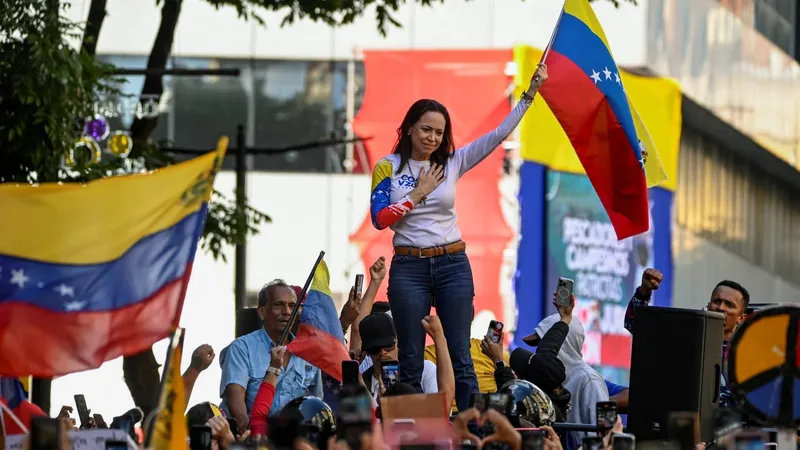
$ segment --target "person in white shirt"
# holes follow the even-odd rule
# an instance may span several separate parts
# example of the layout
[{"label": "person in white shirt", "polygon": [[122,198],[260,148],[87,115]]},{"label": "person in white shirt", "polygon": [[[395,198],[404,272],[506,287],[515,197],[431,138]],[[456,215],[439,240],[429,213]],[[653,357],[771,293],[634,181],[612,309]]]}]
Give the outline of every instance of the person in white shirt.
[{"label": "person in white shirt", "polygon": [[456,400],[459,411],[468,410],[471,393],[479,391],[470,354],[470,331],[474,290],[471,268],[457,224],[457,216],[454,208],[457,180],[482,161],[506,139],[516,127],[531,104],[536,92],[547,78],[547,67],[542,63],[537,69],[528,89],[513,110],[497,128],[464,147],[454,151],[452,125],[447,109],[437,101],[428,99],[418,100],[410,107],[397,131],[398,139],[390,155],[377,162],[373,171],[370,209],[373,225],[380,230],[392,228],[394,252],[389,272],[388,298],[396,323],[399,349],[400,380],[419,389],[424,368],[425,332],[419,326],[420,321],[429,314],[432,306],[436,307],[447,339],[456,379]]}]

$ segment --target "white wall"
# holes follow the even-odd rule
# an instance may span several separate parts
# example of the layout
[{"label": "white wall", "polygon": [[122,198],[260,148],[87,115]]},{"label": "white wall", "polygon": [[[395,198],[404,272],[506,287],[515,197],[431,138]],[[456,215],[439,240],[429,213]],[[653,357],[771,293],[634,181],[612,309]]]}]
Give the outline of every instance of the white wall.
[{"label": "white wall", "polygon": [[[432,7],[423,7],[410,0],[394,15],[404,28],[392,28],[385,38],[378,34],[373,12],[369,11],[352,25],[336,29],[304,20],[285,28],[280,28],[283,12],[265,13],[266,27],[240,21],[230,7],[217,11],[203,0],[185,0],[183,5],[173,50],[174,55],[258,58],[312,59],[346,59],[352,55],[354,48],[382,49],[423,48],[509,48],[518,42],[543,47],[547,44],[564,1],[556,0],[450,0]],[[148,54],[159,23],[160,12],[153,1],[131,0],[108,0],[107,15],[99,40],[98,54]],[[626,4],[617,9],[606,0],[594,2],[594,8],[602,24],[617,61],[620,65],[643,65],[645,61],[645,24],[647,0],[640,0],[638,7]],[[72,0],[73,6],[68,15],[75,20],[85,21],[90,0]]]},{"label": "white wall", "polygon": [[790,283],[785,280],[702,238],[697,236],[681,227],[675,226],[673,230],[674,280],[673,295],[673,307],[698,308],[706,304],[715,285],[724,278],[740,282],[749,292],[753,303],[800,303],[800,287]]}]

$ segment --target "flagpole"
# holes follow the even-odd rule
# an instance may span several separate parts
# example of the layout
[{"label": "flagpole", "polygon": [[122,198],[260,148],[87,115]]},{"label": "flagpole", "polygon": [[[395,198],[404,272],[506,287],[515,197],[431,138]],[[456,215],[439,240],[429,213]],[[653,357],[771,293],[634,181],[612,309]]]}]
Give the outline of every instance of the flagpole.
[{"label": "flagpole", "polygon": [[559,28],[564,12],[566,5],[566,0],[565,0],[564,4],[560,13],[555,27],[552,33],[549,41],[547,46],[544,51],[541,59],[539,64],[542,64],[546,59],[552,46],[555,37]]},{"label": "flagpole", "polygon": [[317,268],[321,262],[325,254],[325,251],[320,251],[318,258],[314,264],[297,301],[292,311],[286,326],[277,344],[279,346],[283,346],[296,320],[299,309],[306,294],[313,280]]},{"label": "flagpole", "polygon": [[[172,357],[175,351],[183,337],[183,328],[176,328],[171,337],[169,345],[158,391],[157,404],[155,409],[149,415],[153,417],[147,430],[142,429],[145,433],[143,442],[145,448],[149,448],[153,435],[155,422],[158,414],[164,406],[161,403],[161,399],[166,388],[167,380],[171,373],[172,365],[174,362]],[[143,420],[143,426],[145,420]]]}]

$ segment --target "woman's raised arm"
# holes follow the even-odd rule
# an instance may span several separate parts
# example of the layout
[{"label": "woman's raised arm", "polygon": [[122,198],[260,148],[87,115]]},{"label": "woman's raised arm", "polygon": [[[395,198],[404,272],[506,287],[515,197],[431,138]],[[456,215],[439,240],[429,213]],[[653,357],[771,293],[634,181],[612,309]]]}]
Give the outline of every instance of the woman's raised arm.
[{"label": "woman's raised arm", "polygon": [[532,78],[530,86],[515,107],[499,126],[461,149],[456,150],[454,155],[455,163],[459,165],[459,177],[482,161],[510,135],[520,122],[525,113],[533,102],[533,97],[540,86],[547,78],[546,66],[541,64]]}]

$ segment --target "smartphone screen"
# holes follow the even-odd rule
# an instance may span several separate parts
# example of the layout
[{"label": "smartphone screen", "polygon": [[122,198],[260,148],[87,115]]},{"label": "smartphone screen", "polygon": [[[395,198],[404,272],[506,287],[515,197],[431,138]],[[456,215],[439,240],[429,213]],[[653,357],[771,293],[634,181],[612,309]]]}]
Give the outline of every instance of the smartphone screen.
[{"label": "smartphone screen", "polygon": [[31,419],[30,438],[30,446],[31,450],[51,450],[59,448],[59,423],[57,419],[46,417],[35,417]]},{"label": "smartphone screen", "polygon": [[360,375],[359,364],[357,361],[351,360],[343,360],[342,363],[342,378],[343,384],[348,385],[355,384],[359,384],[358,376]]},{"label": "smartphone screen", "polygon": [[76,406],[80,422],[81,428],[85,428],[89,427],[90,421],[90,412],[87,405],[84,395],[78,394],[74,395],[74,399]]},{"label": "smartphone screen", "polygon": [[488,408],[493,409],[497,411],[506,416],[508,415],[510,411],[511,398],[509,394],[503,393],[492,393],[488,395]]},{"label": "smartphone screen", "polygon": [[108,426],[104,420],[103,416],[100,414],[93,414],[94,421],[98,428],[108,428]]},{"label": "smartphone screen", "polygon": [[487,338],[492,342],[496,344],[500,343],[504,326],[502,322],[491,320],[489,326],[487,333]]},{"label": "smartphone screen", "polygon": [[368,433],[372,431],[372,422],[373,414],[371,397],[366,395],[358,395],[342,398],[340,404],[337,416],[337,435],[340,439],[345,440],[352,450],[360,450],[361,438],[362,433]]},{"label": "smartphone screen", "polygon": [[108,450],[128,450],[128,446],[127,442],[123,441],[106,441],[105,444],[105,449]]},{"label": "smartphone screen", "polygon": [[544,444],[547,433],[545,430],[535,429],[517,429],[521,436],[522,440],[522,450],[544,450]]},{"label": "smartphone screen", "polygon": [[359,296],[362,294],[363,290],[364,275],[362,274],[357,274],[355,279],[354,288],[356,295]]},{"label": "smartphone screen", "polygon": [[393,384],[397,383],[399,374],[399,365],[398,361],[394,360],[389,360],[385,361],[381,361],[381,375],[383,384],[385,388],[389,388]]},{"label": "smartphone screen", "polygon": [[632,434],[618,433],[613,433],[612,438],[612,450],[635,450],[635,438]]},{"label": "smartphone screen", "polygon": [[472,407],[476,408],[481,414],[487,411],[489,406],[489,394],[483,393],[472,393],[470,403]]},{"label": "smartphone screen", "polygon": [[190,431],[190,450],[207,450],[211,448],[212,434],[211,428],[207,426],[193,426]]},{"label": "smartphone screen", "polygon": [[602,437],[596,436],[587,437],[583,438],[582,446],[583,450],[603,450],[603,441]]},{"label": "smartphone screen", "polygon": [[597,428],[600,430],[611,430],[616,423],[617,419],[617,414],[616,403],[612,401],[607,402],[596,402],[596,418]]}]

